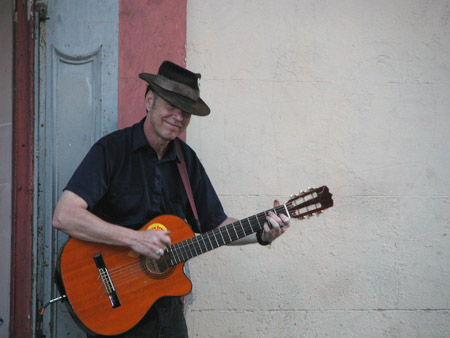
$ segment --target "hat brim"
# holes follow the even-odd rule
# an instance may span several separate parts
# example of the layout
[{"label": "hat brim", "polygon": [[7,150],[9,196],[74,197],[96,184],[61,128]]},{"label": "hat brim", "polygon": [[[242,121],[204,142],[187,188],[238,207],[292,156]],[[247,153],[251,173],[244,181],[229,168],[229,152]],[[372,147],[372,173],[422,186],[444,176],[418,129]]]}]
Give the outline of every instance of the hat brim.
[{"label": "hat brim", "polygon": [[197,101],[195,101],[175,92],[169,91],[155,84],[156,75],[147,73],[142,73],[138,76],[149,84],[149,86],[160,96],[169,103],[178,108],[182,111],[191,114],[201,116],[205,116],[210,113],[210,109],[200,97]]}]

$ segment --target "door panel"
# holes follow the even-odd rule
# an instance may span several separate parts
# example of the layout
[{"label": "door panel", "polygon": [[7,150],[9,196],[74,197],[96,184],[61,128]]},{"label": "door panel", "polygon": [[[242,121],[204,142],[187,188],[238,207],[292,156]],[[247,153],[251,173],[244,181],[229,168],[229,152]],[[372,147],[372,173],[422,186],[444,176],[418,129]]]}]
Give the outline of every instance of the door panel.
[{"label": "door panel", "polygon": [[[35,235],[35,303],[38,310],[47,300],[59,296],[53,281],[53,273],[58,252],[68,237],[65,234],[52,230],[51,223],[53,209],[66,184],[73,172],[93,143],[99,138],[117,128],[118,31],[119,27],[118,0],[50,0],[46,2],[48,10],[46,21],[41,21],[37,28],[38,75],[36,80],[38,85],[38,108],[36,124],[36,171],[37,175]],[[50,337],[85,337],[85,334],[78,329],[69,315],[64,304],[57,303],[50,306],[41,318],[38,314],[36,320],[36,335]]]}]

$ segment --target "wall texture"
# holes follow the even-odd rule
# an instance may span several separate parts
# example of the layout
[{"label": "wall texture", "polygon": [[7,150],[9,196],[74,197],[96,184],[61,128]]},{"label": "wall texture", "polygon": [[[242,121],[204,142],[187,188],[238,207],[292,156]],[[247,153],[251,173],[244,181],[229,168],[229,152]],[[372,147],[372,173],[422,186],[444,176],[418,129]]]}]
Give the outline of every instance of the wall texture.
[{"label": "wall texture", "polygon": [[189,0],[187,10],[187,67],[202,74],[202,96],[213,110],[209,117],[192,119],[187,141],[197,150],[229,214],[241,218],[269,208],[274,198],[287,199],[290,194],[309,186],[328,185],[334,194],[335,206],[320,217],[302,221],[293,221],[291,229],[269,249],[256,246],[222,248],[190,262],[190,270],[194,285],[193,301],[186,314],[192,337],[448,337],[450,330],[450,181],[448,171],[450,160],[450,1],[293,1],[235,1]]}]

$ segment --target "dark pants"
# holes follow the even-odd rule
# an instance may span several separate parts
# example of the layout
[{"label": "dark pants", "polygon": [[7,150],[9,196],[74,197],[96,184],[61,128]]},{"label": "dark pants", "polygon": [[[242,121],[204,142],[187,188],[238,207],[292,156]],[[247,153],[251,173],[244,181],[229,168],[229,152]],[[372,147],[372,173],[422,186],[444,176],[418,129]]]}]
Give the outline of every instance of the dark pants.
[{"label": "dark pants", "polygon": [[[179,297],[166,297],[158,300],[138,324],[134,328],[127,332],[113,337],[124,338],[188,338],[188,333],[185,319],[182,308],[182,304]],[[102,335],[89,336],[88,334],[87,338],[96,337],[107,337]]]}]

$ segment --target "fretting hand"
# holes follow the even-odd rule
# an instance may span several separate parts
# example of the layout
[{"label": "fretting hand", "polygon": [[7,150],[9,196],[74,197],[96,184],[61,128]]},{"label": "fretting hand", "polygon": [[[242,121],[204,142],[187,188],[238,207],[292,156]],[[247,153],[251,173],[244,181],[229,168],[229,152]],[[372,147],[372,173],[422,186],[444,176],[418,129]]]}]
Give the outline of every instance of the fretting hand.
[{"label": "fretting hand", "polygon": [[[285,232],[286,232],[290,225],[290,218],[284,214],[281,213],[277,215],[272,210],[268,214],[267,221],[264,225],[264,230],[261,236],[262,241],[271,242],[273,241]],[[276,209],[280,204],[278,200],[275,200],[273,204]]]}]

